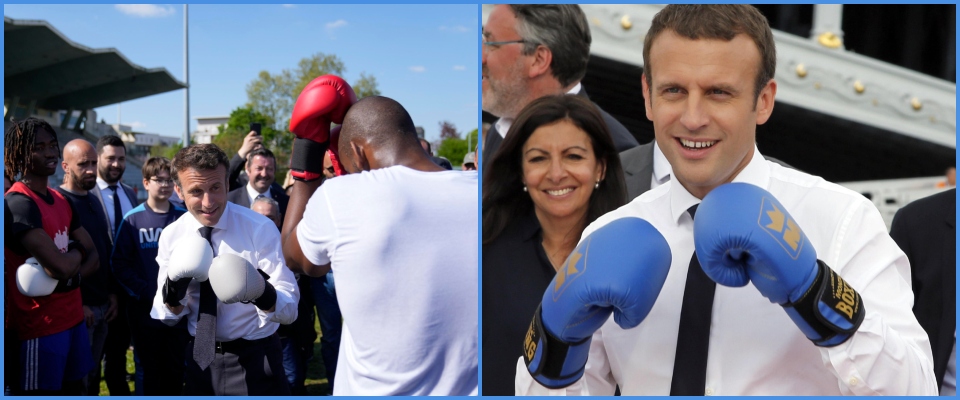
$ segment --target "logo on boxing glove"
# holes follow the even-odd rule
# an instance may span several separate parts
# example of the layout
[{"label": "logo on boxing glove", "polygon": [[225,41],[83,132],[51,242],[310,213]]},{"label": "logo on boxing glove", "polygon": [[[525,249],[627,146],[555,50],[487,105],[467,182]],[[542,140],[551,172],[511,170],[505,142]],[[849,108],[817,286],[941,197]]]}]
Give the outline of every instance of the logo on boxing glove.
[{"label": "logo on boxing glove", "polygon": [[562,267],[558,271],[555,281],[553,297],[555,302],[566,288],[575,280],[585,272],[586,268],[586,263],[587,257],[584,256],[589,252],[590,241],[589,237],[583,246],[578,246],[570,255]]},{"label": "logo on boxing glove", "polygon": [[758,222],[761,228],[783,247],[791,259],[797,259],[802,249],[803,241],[803,236],[799,227],[794,220],[790,218],[771,201],[765,197],[762,200]]}]

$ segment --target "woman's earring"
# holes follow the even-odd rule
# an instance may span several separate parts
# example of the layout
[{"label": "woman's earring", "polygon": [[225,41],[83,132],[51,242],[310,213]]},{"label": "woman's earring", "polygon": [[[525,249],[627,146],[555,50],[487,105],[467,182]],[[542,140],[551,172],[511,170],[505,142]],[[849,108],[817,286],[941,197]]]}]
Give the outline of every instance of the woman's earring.
[{"label": "woman's earring", "polygon": [[598,189],[600,184],[600,181],[598,180],[595,185],[595,189]]},{"label": "woman's earring", "polygon": [[525,186],[523,186],[523,190],[524,192],[528,192],[528,188]]}]

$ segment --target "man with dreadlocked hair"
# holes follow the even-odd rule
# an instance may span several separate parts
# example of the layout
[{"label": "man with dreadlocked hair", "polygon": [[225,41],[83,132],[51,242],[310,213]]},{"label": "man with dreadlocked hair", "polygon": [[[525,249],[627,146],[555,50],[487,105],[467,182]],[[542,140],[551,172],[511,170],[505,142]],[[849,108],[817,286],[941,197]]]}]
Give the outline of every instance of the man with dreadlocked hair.
[{"label": "man with dreadlocked hair", "polygon": [[61,154],[54,129],[47,122],[34,118],[28,118],[11,126],[5,133],[4,163],[6,176],[14,182],[5,196],[5,242],[6,310],[7,326],[14,330],[19,341],[19,365],[5,365],[5,369],[17,369],[21,377],[10,386],[14,394],[43,395],[80,395],[80,381],[92,366],[87,330],[84,325],[79,286],[80,278],[96,271],[99,265],[99,256],[89,234],[80,224],[76,212],[59,192],[47,188],[47,180],[55,171]]}]

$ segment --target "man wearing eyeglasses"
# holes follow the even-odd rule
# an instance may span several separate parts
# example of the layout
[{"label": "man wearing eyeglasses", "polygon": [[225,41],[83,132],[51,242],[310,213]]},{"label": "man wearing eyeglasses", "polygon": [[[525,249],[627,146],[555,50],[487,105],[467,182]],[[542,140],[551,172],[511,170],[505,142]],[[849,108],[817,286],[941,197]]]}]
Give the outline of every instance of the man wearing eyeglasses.
[{"label": "man wearing eyeglasses", "polygon": [[150,312],[157,287],[159,267],[156,260],[160,234],[165,227],[186,213],[186,209],[174,205],[168,200],[173,191],[170,160],[162,157],[150,157],[142,167],[143,185],[148,194],[147,200],[127,213],[120,225],[112,258],[113,272],[128,298],[127,315],[136,354],[143,372],[142,395],[181,395],[184,379],[184,353],[189,337],[186,326],[187,320],[183,319],[172,327],[152,318]]},{"label": "man wearing eyeglasses", "polygon": [[[513,120],[527,104],[540,97],[565,93],[588,97],[580,82],[585,75],[589,58],[591,35],[585,16],[579,6],[574,4],[552,5],[501,5],[494,6],[484,27],[482,37],[482,109],[500,118],[492,128],[484,141],[482,159],[484,170],[508,131]],[[623,151],[638,145],[637,141],[624,126],[604,111],[600,110],[618,151]]]},{"label": "man wearing eyeglasses", "polygon": [[[63,195],[72,206],[79,218],[80,224],[90,235],[92,241],[100,255],[100,266],[95,272],[81,280],[82,307],[93,359],[100,360],[107,337],[108,325],[117,315],[118,307],[117,296],[109,289],[110,269],[109,258],[111,242],[111,229],[107,224],[107,217],[99,199],[90,193],[97,184],[97,166],[98,156],[92,144],[82,139],[75,139],[64,145],[61,166],[64,171],[64,183],[55,189]],[[100,368],[98,362],[84,380],[81,394],[98,395],[100,387]]]}]

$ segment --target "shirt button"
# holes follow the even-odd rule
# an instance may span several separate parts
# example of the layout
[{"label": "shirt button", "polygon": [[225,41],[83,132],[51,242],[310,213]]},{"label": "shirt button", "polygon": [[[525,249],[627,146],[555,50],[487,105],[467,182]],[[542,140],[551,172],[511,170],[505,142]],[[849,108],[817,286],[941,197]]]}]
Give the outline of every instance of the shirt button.
[{"label": "shirt button", "polygon": [[850,386],[854,386],[858,385],[859,382],[857,378],[855,377],[851,377],[848,382]]},{"label": "shirt button", "polygon": [[708,396],[713,395],[713,389],[708,387],[708,388],[705,389],[705,395]]}]

